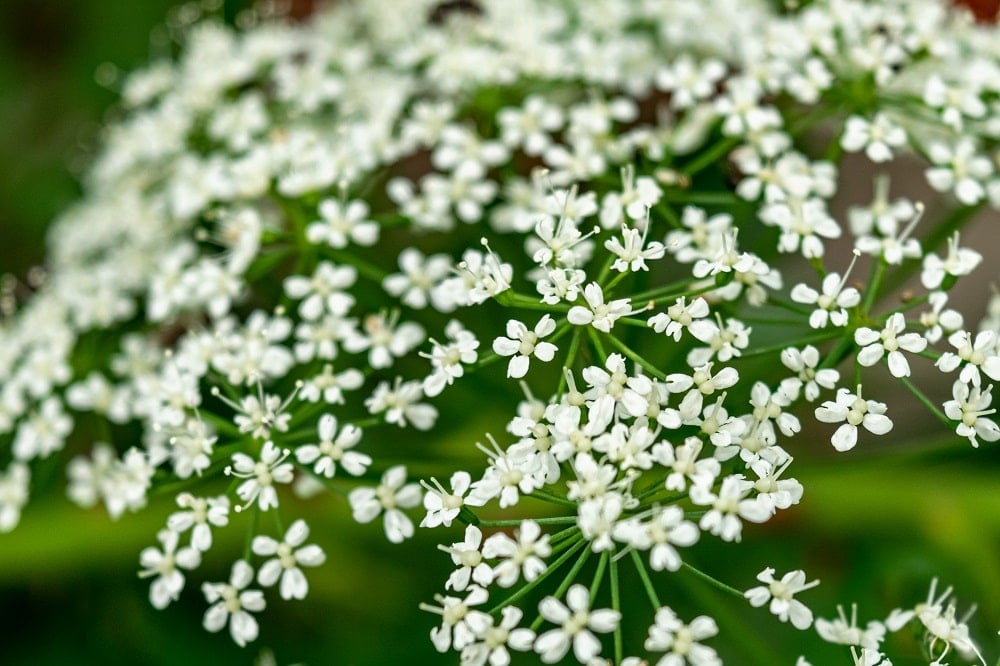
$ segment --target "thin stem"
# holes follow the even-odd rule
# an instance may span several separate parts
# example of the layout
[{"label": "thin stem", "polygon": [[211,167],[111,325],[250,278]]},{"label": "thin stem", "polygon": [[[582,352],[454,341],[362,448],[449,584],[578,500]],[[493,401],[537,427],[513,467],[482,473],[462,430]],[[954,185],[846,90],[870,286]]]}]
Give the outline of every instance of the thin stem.
[{"label": "thin stem", "polygon": [[[553,596],[560,600],[563,597],[566,591],[573,582],[587,560],[591,552],[589,548],[585,548],[583,552],[556,591]],[[537,631],[544,619],[541,615],[531,625],[532,631]],[[581,540],[581,544],[588,544],[587,540]]]},{"label": "thin stem", "polygon": [[614,347],[631,360],[639,365],[651,375],[662,380],[666,378],[666,374],[660,370],[654,365],[632,350],[615,336],[610,336],[608,338]]},{"label": "thin stem", "polygon": [[738,590],[685,562],[682,562],[682,568],[694,574],[699,578],[717,589],[732,595],[740,599],[744,599],[744,593]]},{"label": "thin stem", "polygon": [[835,338],[843,335],[842,331],[833,331],[806,337],[795,340],[787,340],[775,345],[753,349],[747,352],[741,353],[740,358],[745,358],[773,353],[782,351],[790,346],[802,346]]},{"label": "thin stem", "polygon": [[[505,519],[503,520],[480,520],[479,523],[482,527],[518,527],[522,525],[524,519]],[[541,525],[575,524],[578,518],[574,516],[567,516],[565,517],[532,518],[532,520]]]},{"label": "thin stem", "polygon": [[949,428],[955,424],[941,411],[941,409],[934,403],[915,385],[906,377],[899,377],[900,380],[906,388],[940,420]]},{"label": "thin stem", "polygon": [[[619,578],[617,559],[612,557],[610,560],[610,577],[611,599],[612,609],[620,613],[621,603],[620,599]],[[615,663],[621,664],[623,658],[623,638],[622,634],[621,623],[619,622],[615,629],[613,637],[614,647]]]},{"label": "thin stem", "polygon": [[601,554],[592,582],[590,589],[590,595],[591,605],[593,605],[607,566],[609,558],[609,552],[606,551]]},{"label": "thin stem", "polygon": [[577,503],[560,496],[538,489],[531,491],[530,496],[552,503],[576,509],[577,507]]},{"label": "thin stem", "polygon": [[[558,569],[567,561],[582,547],[589,543],[585,540],[581,539],[552,563],[534,580],[521,588],[489,610],[489,614],[494,614],[503,608],[516,602],[528,594]],[[590,551],[585,551],[585,557]]]},{"label": "thin stem", "polygon": [[637,551],[634,548],[631,552],[633,562],[643,584],[643,586],[655,611],[661,607],[661,604],[656,593],[645,564]]}]

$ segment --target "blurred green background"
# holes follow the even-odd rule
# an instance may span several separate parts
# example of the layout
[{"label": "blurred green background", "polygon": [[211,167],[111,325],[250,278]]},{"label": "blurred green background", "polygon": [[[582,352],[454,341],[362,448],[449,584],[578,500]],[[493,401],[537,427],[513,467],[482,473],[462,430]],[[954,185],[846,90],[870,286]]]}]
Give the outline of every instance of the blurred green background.
[{"label": "blurred green background", "polygon": [[[270,594],[259,641],[244,649],[235,648],[227,634],[211,635],[199,628],[204,606],[199,581],[225,579],[232,559],[242,549],[240,529],[230,529],[189,582],[180,603],[158,612],[147,601],[148,582],[136,578],[139,550],[151,544],[170,509],[167,498],[156,498],[148,511],[111,523],[103,513],[75,510],[62,496],[62,470],[38,470],[39,485],[48,474],[48,493],[30,503],[16,532],[0,537],[0,664],[249,664],[271,650],[276,663],[349,664],[456,663],[455,655],[437,656],[426,636],[435,619],[415,607],[440,590],[450,565],[427,534],[402,547],[388,547],[378,526],[353,526],[342,497],[295,506],[286,515],[305,515],[313,528],[312,540],[324,546],[329,560],[321,570],[308,572],[312,590],[305,602],[283,602]],[[1000,653],[995,631],[1000,627],[1000,460],[994,445],[975,452],[953,436],[925,442],[925,414],[915,406],[896,412],[897,434],[890,443],[865,441],[852,456],[833,459],[825,430],[798,440],[796,474],[806,487],[804,503],[764,528],[749,527],[742,545],[722,544],[710,537],[690,551],[692,561],[739,588],[751,587],[754,574],[768,564],[782,571],[800,567],[824,583],[805,598],[820,616],[834,617],[836,603],[858,601],[862,620],[881,618],[885,610],[922,599],[933,575],[956,587],[962,613],[973,600],[981,605],[971,624],[990,655]],[[94,73],[106,62],[128,72],[163,47],[152,40],[174,3],[163,0],[112,3],[105,0],[6,0],[0,4],[0,248],[0,271],[21,277],[43,258],[42,236],[46,223],[80,193],[74,177],[86,166],[114,92],[97,84]],[[790,664],[816,640],[678,574],[668,578],[662,594],[686,618],[696,611],[712,613],[723,627],[723,636],[712,642],[731,663]],[[469,445],[487,431],[500,432],[509,402],[495,401],[492,410],[454,420],[437,452],[470,457]],[[850,663],[843,649],[806,651],[814,666]],[[652,612],[625,628],[634,646],[642,642]],[[922,663],[905,641],[899,641],[904,663]],[[626,577],[625,596],[638,596],[638,581]],[[231,18],[242,4],[227,1],[224,12]]]}]

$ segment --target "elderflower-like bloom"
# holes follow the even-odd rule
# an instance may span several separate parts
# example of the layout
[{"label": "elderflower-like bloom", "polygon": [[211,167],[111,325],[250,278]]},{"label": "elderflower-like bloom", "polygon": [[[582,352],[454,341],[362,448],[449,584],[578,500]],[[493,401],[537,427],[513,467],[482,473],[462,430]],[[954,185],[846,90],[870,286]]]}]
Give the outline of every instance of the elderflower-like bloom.
[{"label": "elderflower-like bloom", "polygon": [[256,536],[252,543],[252,550],[256,555],[264,557],[274,556],[262,564],[258,572],[257,579],[262,586],[268,587],[274,585],[280,579],[280,596],[284,599],[304,599],[308,592],[308,582],[300,567],[313,567],[321,565],[325,560],[325,554],[320,547],[314,544],[302,545],[309,536],[309,528],[302,519],[296,521],[289,527],[281,541],[262,535]]},{"label": "elderflower-like bloom", "polygon": [[589,592],[585,586],[577,584],[570,587],[566,594],[566,604],[551,596],[547,597],[539,603],[539,613],[546,620],[561,626],[540,634],[533,645],[544,663],[555,663],[561,660],[569,651],[571,647],[576,658],[580,663],[587,664],[601,653],[601,643],[593,632],[604,633],[614,631],[620,621],[621,615],[618,611],[609,609],[591,610]]},{"label": "elderflower-like bloom", "polygon": [[201,559],[199,550],[190,546],[178,549],[179,534],[170,530],[161,530],[157,536],[162,545],[162,550],[152,547],[145,548],[140,554],[140,564],[143,568],[138,575],[142,578],[155,576],[150,588],[149,596],[151,604],[162,611],[170,602],[178,599],[185,582],[185,577],[179,569],[195,569],[200,565]]},{"label": "elderflower-like bloom", "polygon": [[605,333],[609,333],[617,319],[632,314],[630,298],[615,299],[606,303],[604,294],[599,284],[595,282],[591,282],[584,288],[583,293],[587,306],[574,306],[569,310],[567,317],[570,323],[580,326],[592,325],[596,329]]},{"label": "elderflower-like bloom", "polygon": [[259,461],[243,453],[233,453],[232,458],[233,464],[226,468],[226,473],[244,481],[236,489],[237,494],[245,503],[237,507],[237,511],[244,510],[255,502],[262,511],[277,507],[279,503],[275,483],[291,483],[293,476],[293,465],[285,461],[292,452],[287,449],[280,449],[271,441],[266,441],[261,449]]},{"label": "elderflower-like bloom", "polygon": [[393,543],[398,543],[412,536],[414,531],[413,523],[401,510],[417,506],[421,500],[420,485],[413,483],[406,484],[406,470],[404,466],[394,466],[386,471],[382,476],[380,484],[374,488],[368,487],[359,487],[351,491],[348,498],[355,520],[361,523],[368,523],[384,512],[383,520],[386,537]]},{"label": "elderflower-like bloom", "polygon": [[351,475],[361,476],[373,460],[366,454],[351,450],[361,441],[362,430],[353,424],[345,424],[338,433],[338,425],[336,417],[331,414],[323,414],[318,423],[318,433],[320,441],[316,444],[308,444],[298,447],[294,453],[299,463],[307,465],[313,464],[313,472],[331,479],[336,472],[337,462]]},{"label": "elderflower-like bloom", "polygon": [[918,333],[903,333],[906,327],[905,319],[901,313],[895,313],[887,320],[883,329],[879,331],[866,327],[858,328],[855,332],[855,342],[862,347],[857,356],[858,362],[863,366],[872,366],[886,354],[890,373],[896,377],[908,377],[910,373],[909,363],[900,350],[916,353],[922,352],[927,346],[927,340]]},{"label": "elderflower-like bloom", "polygon": [[664,606],[657,610],[654,623],[649,629],[648,637],[643,646],[649,651],[666,653],[656,662],[658,666],[683,666],[687,664],[694,666],[721,666],[722,662],[713,648],[704,645],[699,642],[718,634],[718,626],[712,618],[704,615],[696,617],[688,624],[683,623],[671,608]]},{"label": "elderflower-like bloom", "polygon": [[231,636],[236,644],[242,647],[256,639],[259,631],[258,623],[250,613],[263,611],[267,604],[262,591],[247,588],[253,579],[253,568],[243,560],[239,560],[234,563],[228,583],[203,583],[202,591],[208,603],[212,604],[205,612],[203,622],[205,629],[211,632],[221,631],[228,622]]},{"label": "elderflower-like bloom", "polygon": [[859,385],[855,394],[845,388],[838,389],[835,401],[825,401],[821,407],[816,408],[815,415],[819,421],[827,423],[838,423],[844,421],[835,432],[831,441],[837,451],[846,451],[852,449],[857,443],[859,425],[876,435],[884,435],[892,429],[893,423],[885,414],[887,407],[885,403],[864,399],[861,395],[861,386]]},{"label": "elderflower-like bloom", "polygon": [[543,362],[550,362],[558,349],[554,344],[539,340],[555,332],[556,323],[547,313],[538,322],[530,332],[524,324],[516,320],[508,320],[506,327],[507,337],[498,337],[493,340],[493,351],[503,357],[511,356],[507,369],[507,376],[511,378],[523,378],[527,373],[532,355]]},{"label": "elderflower-like bloom", "polygon": [[807,583],[805,571],[799,570],[788,572],[779,581],[774,578],[775,569],[767,567],[757,575],[757,580],[765,584],[748,590],[744,594],[752,606],[759,607],[769,603],[769,610],[783,622],[789,622],[798,629],[803,630],[812,626],[813,618],[811,610],[793,595],[820,585],[819,581],[815,580]]}]

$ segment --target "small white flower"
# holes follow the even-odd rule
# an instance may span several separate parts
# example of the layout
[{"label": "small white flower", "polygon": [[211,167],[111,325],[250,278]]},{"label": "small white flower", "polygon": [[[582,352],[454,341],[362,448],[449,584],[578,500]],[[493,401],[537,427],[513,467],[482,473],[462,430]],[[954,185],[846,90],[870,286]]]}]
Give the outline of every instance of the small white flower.
[{"label": "small white flower", "polygon": [[30,471],[27,465],[22,463],[12,462],[0,479],[0,533],[11,532],[19,522],[21,510],[27,502],[29,495],[28,491],[30,476]]},{"label": "small white flower", "polygon": [[256,639],[259,630],[257,622],[250,612],[259,612],[264,610],[266,603],[262,591],[246,589],[253,579],[253,570],[247,562],[239,559],[233,566],[229,583],[203,583],[202,591],[210,605],[203,617],[203,627],[210,632],[218,632],[226,625],[228,620],[231,635],[236,644],[242,647]]},{"label": "small white flower", "polygon": [[430,354],[421,352],[420,355],[430,359],[434,371],[422,382],[425,395],[432,397],[440,394],[444,387],[452,384],[454,380],[464,375],[464,369],[463,364],[468,365],[475,363],[478,357],[479,340],[457,320],[452,320],[445,326],[445,333],[450,343],[443,344],[432,339],[433,348]]},{"label": "small white flower", "polygon": [[467,471],[457,471],[450,478],[451,492],[445,490],[435,478],[431,479],[432,485],[425,482],[421,482],[426,491],[423,497],[423,505],[427,512],[421,522],[420,527],[450,526],[453,520],[457,518],[463,506],[467,504],[476,506],[477,498],[473,495],[467,498],[464,496],[469,492],[471,485],[471,477]]},{"label": "small white flower", "polygon": [[464,540],[446,547],[439,544],[438,548],[450,554],[453,564],[458,567],[449,575],[444,588],[462,592],[469,586],[470,580],[483,587],[487,587],[493,582],[494,576],[492,567],[484,561],[484,553],[479,549],[482,545],[482,532],[476,525],[468,525],[465,531]]},{"label": "small white flower", "polygon": [[406,466],[399,465],[389,468],[383,475],[380,483],[376,488],[362,487],[353,489],[348,496],[354,519],[361,523],[368,523],[384,512],[384,528],[386,536],[392,543],[399,543],[412,536],[414,532],[413,522],[400,509],[412,508],[420,504],[421,498],[420,486],[415,483],[406,483]]},{"label": "small white flower", "polygon": [[494,568],[495,579],[499,586],[507,588],[512,586],[522,577],[527,582],[533,581],[547,569],[544,559],[551,555],[551,547],[549,543],[549,535],[543,534],[538,523],[531,520],[523,520],[520,527],[515,533],[516,540],[501,532],[491,535],[483,544],[483,557],[502,559]]},{"label": "small white flower", "polygon": [[916,353],[922,352],[927,346],[927,339],[917,333],[901,334],[907,326],[903,314],[896,312],[887,320],[884,328],[880,332],[864,326],[855,330],[855,342],[863,348],[857,353],[857,360],[862,366],[869,367],[875,364],[886,354],[890,373],[896,377],[908,377],[910,373],[909,362],[900,350]]},{"label": "small white flower", "polygon": [[796,379],[804,385],[804,395],[808,401],[813,402],[819,397],[820,388],[833,389],[839,380],[839,372],[831,368],[818,369],[819,353],[817,348],[812,345],[808,345],[801,350],[790,347],[783,350],[780,357],[783,364],[789,369],[797,373]]},{"label": "small white flower", "polygon": [[546,663],[554,663],[560,661],[572,647],[574,655],[580,663],[588,664],[601,652],[601,643],[593,632],[608,633],[616,630],[622,615],[617,611],[609,609],[591,610],[589,592],[585,586],[577,584],[570,587],[566,595],[566,604],[551,596],[544,598],[539,605],[539,612],[543,618],[560,626],[541,634],[535,641],[534,650],[539,653],[541,660]]},{"label": "small white flower", "polygon": [[325,414],[320,419],[318,425],[319,443],[300,446],[294,452],[299,463],[307,465],[315,463],[313,470],[316,474],[330,478],[334,476],[338,461],[349,474],[360,477],[372,462],[370,455],[351,450],[360,442],[362,435],[361,429],[351,424],[347,424],[337,433],[337,419],[331,414]]},{"label": "small white flower", "polygon": [[325,554],[319,546],[314,544],[301,546],[308,537],[309,531],[307,524],[301,519],[296,521],[288,528],[282,542],[267,536],[259,535],[252,540],[252,550],[256,555],[264,557],[273,556],[273,558],[265,561],[259,570],[257,578],[261,585],[267,587],[275,584],[280,579],[280,596],[284,599],[304,599],[308,592],[308,583],[300,566],[313,567],[321,565],[325,560]]},{"label": "small white flower", "polygon": [[976,334],[974,338],[968,331],[957,331],[947,338],[949,342],[957,351],[943,353],[934,364],[943,372],[952,372],[961,365],[959,380],[964,383],[980,385],[982,373],[994,381],[1000,380],[1000,356],[996,351],[997,332],[990,330],[984,330]]},{"label": "small white flower", "polygon": [[473,626],[483,626],[491,621],[487,618],[480,618],[478,622],[473,619],[486,613],[470,608],[484,604],[489,596],[485,589],[476,585],[468,587],[466,598],[462,599],[449,596],[435,595],[435,600],[439,606],[421,603],[419,609],[441,615],[442,624],[432,629],[430,635],[432,642],[437,650],[443,653],[452,648],[460,650],[475,642],[476,636]]},{"label": "small white flower", "polygon": [[957,231],[948,241],[948,253],[944,260],[932,252],[924,256],[921,277],[921,281],[924,287],[930,290],[947,289],[954,283],[954,279],[961,276],[967,275],[979,265],[983,258],[980,253],[970,248],[959,247],[959,235]]},{"label": "small white flower", "polygon": [[813,618],[811,610],[800,601],[794,598],[795,594],[820,585],[817,579],[806,584],[806,573],[801,570],[790,571],[779,580],[774,580],[775,569],[768,567],[757,575],[757,579],[766,585],[748,589],[744,594],[752,606],[759,607],[769,602],[769,610],[783,622],[790,622],[798,629],[803,630],[812,626]]},{"label": "small white flower", "polygon": [[139,573],[140,578],[156,576],[151,585],[149,595],[150,601],[154,608],[163,609],[172,601],[177,600],[184,585],[185,579],[183,573],[178,568],[193,569],[198,567],[201,560],[199,551],[190,546],[177,550],[179,535],[172,530],[161,530],[157,536],[162,545],[162,551],[154,547],[147,547],[140,552],[140,564],[143,568]]},{"label": "small white flower", "polygon": [[212,535],[211,526],[222,527],[228,525],[230,504],[227,496],[222,496],[207,498],[196,497],[190,493],[185,492],[179,494],[176,499],[176,503],[183,510],[172,514],[167,518],[167,528],[180,534],[191,528],[191,545],[198,550],[203,552],[209,550],[212,545]]},{"label": "small white flower", "polygon": [[845,388],[839,388],[835,401],[825,401],[821,407],[816,408],[815,415],[820,422],[835,423],[845,421],[834,434],[831,441],[837,451],[847,451],[857,444],[858,427],[862,426],[870,432],[877,435],[885,434],[892,429],[893,423],[885,414],[887,408],[885,403],[865,399],[861,397],[861,387],[859,384],[856,395]]},{"label": "small white flower", "polygon": [[507,378],[521,378],[525,376],[528,370],[531,356],[533,356],[543,362],[550,362],[558,348],[550,342],[541,342],[540,340],[555,331],[556,326],[555,321],[546,313],[535,326],[533,330],[529,330],[522,322],[515,320],[508,320],[506,327],[507,337],[496,337],[493,342],[493,351],[501,356],[511,356],[507,370]]},{"label": "small white flower", "polygon": [[605,304],[603,289],[595,282],[591,282],[584,289],[584,297],[588,306],[574,306],[568,311],[567,318],[573,325],[591,325],[598,330],[608,334],[616,321],[621,317],[632,314],[630,298],[615,299]]},{"label": "small white flower", "polygon": [[278,498],[275,483],[290,483],[293,479],[294,472],[292,464],[285,461],[292,451],[285,449],[279,449],[271,440],[263,444],[259,462],[244,453],[238,452],[232,455],[233,464],[225,470],[227,474],[244,480],[235,491],[244,503],[237,511],[245,509],[256,501],[260,509],[264,511],[278,506]]},{"label": "small white flower", "polygon": [[800,282],[793,288],[790,295],[793,301],[809,305],[816,305],[817,309],[810,314],[809,323],[812,328],[824,328],[829,323],[835,326],[843,327],[847,325],[849,319],[847,309],[857,306],[860,302],[860,293],[853,287],[845,287],[848,273],[842,277],[836,273],[828,273],[822,280],[821,293]]},{"label": "small white flower", "polygon": [[535,639],[535,633],[529,628],[517,628],[517,624],[522,620],[523,612],[515,606],[505,606],[500,612],[502,617],[497,625],[492,616],[484,613],[474,613],[467,616],[466,622],[475,637],[475,642],[468,644],[461,650],[461,666],[484,666],[488,661],[491,666],[505,666],[511,662],[507,646],[519,651],[529,651]]},{"label": "small white flower", "polygon": [[991,397],[992,384],[987,386],[984,391],[978,386],[971,386],[960,380],[953,383],[953,399],[943,403],[943,408],[947,417],[959,422],[956,431],[958,435],[968,438],[973,447],[978,447],[979,443],[978,439],[990,442],[1000,440],[1000,426],[994,421],[985,417],[995,413],[997,409],[991,409],[992,395]]},{"label": "small white flower", "polygon": [[657,662],[657,666],[683,666],[687,664],[694,666],[721,666],[722,662],[715,650],[699,642],[705,639],[710,638],[718,633],[717,623],[711,618],[704,615],[696,617],[688,624],[682,623],[671,608],[664,606],[657,611],[654,623],[649,629],[649,634],[644,644],[646,650],[667,653]]},{"label": "small white flower", "polygon": [[309,225],[306,230],[307,239],[314,244],[325,243],[335,248],[344,248],[350,242],[366,246],[373,245],[379,238],[379,224],[368,219],[369,207],[364,201],[357,200],[346,202],[326,198],[319,205],[319,213],[322,219]]},{"label": "small white flower", "polygon": [[892,122],[885,113],[879,112],[869,121],[859,116],[852,116],[847,119],[841,141],[841,145],[847,152],[856,152],[863,149],[870,160],[877,163],[889,161],[893,157],[892,148],[898,148],[906,145],[906,133],[902,128]]}]

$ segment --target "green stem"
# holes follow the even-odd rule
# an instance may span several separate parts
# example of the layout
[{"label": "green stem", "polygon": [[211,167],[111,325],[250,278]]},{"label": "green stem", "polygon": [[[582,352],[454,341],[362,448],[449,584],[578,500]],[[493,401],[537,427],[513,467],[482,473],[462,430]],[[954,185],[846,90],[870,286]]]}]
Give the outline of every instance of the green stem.
[{"label": "green stem", "polygon": [[631,554],[633,562],[643,584],[643,586],[655,611],[659,610],[661,604],[656,593],[645,564],[642,559],[637,550],[632,549]]},{"label": "green stem", "polygon": [[608,338],[612,345],[628,358],[638,364],[652,376],[662,380],[666,378],[666,374],[658,369],[657,367],[642,357],[632,350],[615,336],[609,336]]},{"label": "green stem", "polygon": [[[591,552],[589,548],[585,548],[583,552],[556,591],[553,596],[561,600],[566,591],[573,582],[587,560]],[[532,631],[537,631],[545,618],[539,616],[531,625]],[[580,542],[585,545],[589,545],[589,541],[583,540]]]},{"label": "green stem", "polygon": [[682,168],[681,173],[690,177],[710,166],[733,150],[740,143],[740,139],[735,137],[728,137],[718,143],[714,146],[697,157]]},{"label": "green stem", "polygon": [[[581,539],[557,559],[550,564],[537,578],[524,586],[492,608],[487,612],[494,614],[503,608],[516,602],[528,594],[533,590],[557,570],[577,552],[589,543],[585,540]],[[584,553],[585,557],[589,552],[589,550]]]},{"label": "green stem", "polygon": [[[612,609],[620,613],[621,605],[620,596],[618,566],[617,559],[612,557],[610,560],[610,577],[611,599]],[[615,629],[613,637],[614,645],[614,655],[615,663],[621,664],[623,657],[623,639],[621,625],[620,621]]]},{"label": "green stem", "polygon": [[685,562],[682,562],[682,568],[692,573],[705,582],[718,589],[734,596],[740,599],[744,599],[744,594],[740,591]]},{"label": "green stem", "polygon": [[593,605],[609,560],[609,552],[607,550],[601,554],[592,582],[590,589],[590,597],[591,605]]},{"label": "green stem", "polygon": [[954,422],[947,417],[936,404],[931,401],[923,392],[906,377],[900,377],[899,379],[914,396],[930,410],[932,414],[950,428],[954,425]]},{"label": "green stem", "polygon": [[799,347],[818,342],[821,342],[842,336],[843,332],[838,330],[833,332],[828,332],[802,338],[795,340],[787,340],[779,344],[753,349],[747,352],[741,353],[740,358],[746,358],[780,352],[791,346],[795,346]]},{"label": "green stem", "polygon": [[[523,519],[505,519],[503,520],[480,520],[478,524],[484,527],[520,527],[524,521]],[[575,524],[579,518],[574,517],[553,517],[533,518],[532,520],[541,525]]]}]

